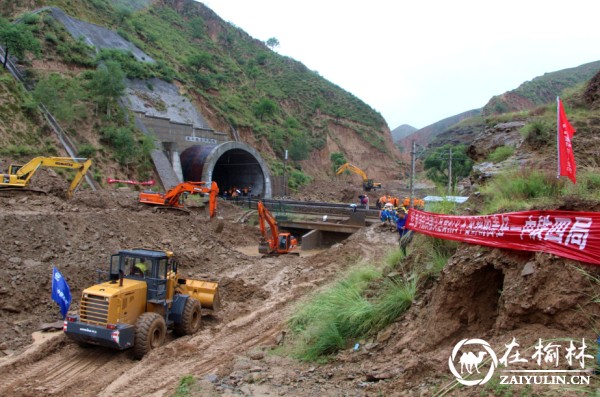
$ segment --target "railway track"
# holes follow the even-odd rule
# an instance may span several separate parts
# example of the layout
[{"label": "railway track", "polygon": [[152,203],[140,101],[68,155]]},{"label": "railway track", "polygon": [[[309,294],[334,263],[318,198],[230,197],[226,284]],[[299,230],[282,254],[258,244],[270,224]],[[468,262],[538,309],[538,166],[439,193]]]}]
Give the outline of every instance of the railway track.
[{"label": "railway track", "polygon": [[286,213],[300,213],[311,214],[334,215],[339,216],[348,215],[353,211],[365,213],[365,217],[370,218],[379,218],[379,210],[372,207],[368,210],[362,205],[357,205],[355,209],[348,204],[342,203],[338,203],[306,201],[267,199],[236,197],[238,198],[228,199],[229,202],[234,203],[244,208],[252,209],[256,209],[258,201],[262,201],[266,208],[271,212]]}]

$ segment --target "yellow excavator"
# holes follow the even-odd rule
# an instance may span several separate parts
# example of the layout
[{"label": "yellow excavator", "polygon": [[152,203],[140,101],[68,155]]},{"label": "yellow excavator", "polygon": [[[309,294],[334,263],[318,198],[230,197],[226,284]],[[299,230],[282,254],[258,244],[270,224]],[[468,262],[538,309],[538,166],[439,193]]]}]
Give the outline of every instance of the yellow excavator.
[{"label": "yellow excavator", "polygon": [[201,309],[218,310],[220,305],[218,283],[209,281],[182,278],[178,272],[178,265],[170,251],[143,249],[120,250],[111,257],[108,279],[83,290],[78,315],[67,314],[63,327],[66,335],[81,345],[98,345],[121,350],[132,348],[134,357],[139,359],[152,350],[163,345],[167,331],[171,327],[176,335],[191,335],[199,330],[201,323]]},{"label": "yellow excavator", "polygon": [[363,181],[363,190],[368,191],[379,189],[383,188],[382,187],[381,183],[377,183],[367,177],[366,173],[362,170],[356,166],[349,163],[345,163],[336,170],[336,175],[340,175],[345,171],[351,171],[357,174],[362,177]]},{"label": "yellow excavator", "polygon": [[92,162],[91,159],[79,158],[74,159],[67,157],[36,157],[24,165],[18,165],[10,164],[7,174],[0,174],[0,188],[25,189],[29,184],[31,179],[35,173],[41,166],[73,169],[78,170],[67,192],[66,197],[71,198],[75,190],[79,185],[90,167]]}]

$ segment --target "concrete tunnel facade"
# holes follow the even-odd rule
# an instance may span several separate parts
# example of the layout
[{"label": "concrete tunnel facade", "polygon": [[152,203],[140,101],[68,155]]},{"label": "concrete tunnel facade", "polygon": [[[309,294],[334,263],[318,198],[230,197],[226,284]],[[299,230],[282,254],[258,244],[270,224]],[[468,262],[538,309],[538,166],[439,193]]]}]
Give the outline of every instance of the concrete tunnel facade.
[{"label": "concrete tunnel facade", "polygon": [[272,184],[269,170],[264,161],[256,150],[243,143],[230,141],[217,145],[193,146],[186,149],[181,153],[180,157],[183,176],[185,181],[215,181],[221,192],[232,187],[242,188],[246,186],[252,186],[252,195],[267,198],[272,198]]}]

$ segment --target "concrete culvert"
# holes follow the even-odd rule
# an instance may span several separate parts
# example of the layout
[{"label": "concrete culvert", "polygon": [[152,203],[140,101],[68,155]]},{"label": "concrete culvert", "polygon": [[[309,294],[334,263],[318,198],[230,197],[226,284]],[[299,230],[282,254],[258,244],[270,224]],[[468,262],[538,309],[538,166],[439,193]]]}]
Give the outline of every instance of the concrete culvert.
[{"label": "concrete culvert", "polygon": [[234,187],[241,189],[245,187],[252,187],[251,195],[266,198],[272,198],[272,187],[270,174],[267,166],[256,150],[240,142],[226,142],[217,146],[193,146],[186,149],[182,152],[180,157],[184,181],[215,181],[218,185],[221,192]]}]

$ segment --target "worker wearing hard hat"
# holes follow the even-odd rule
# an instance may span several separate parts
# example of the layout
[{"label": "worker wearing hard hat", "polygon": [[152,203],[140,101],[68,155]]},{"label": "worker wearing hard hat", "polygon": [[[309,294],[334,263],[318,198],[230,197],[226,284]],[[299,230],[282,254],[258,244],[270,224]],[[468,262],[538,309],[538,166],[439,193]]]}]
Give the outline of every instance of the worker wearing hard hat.
[{"label": "worker wearing hard hat", "polygon": [[134,267],[133,274],[142,276],[144,278],[148,269],[144,259],[141,259],[141,261],[134,265]]}]

